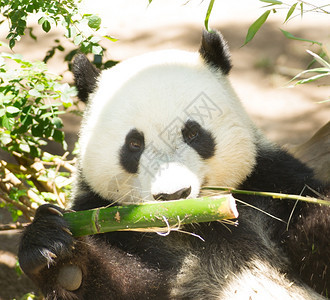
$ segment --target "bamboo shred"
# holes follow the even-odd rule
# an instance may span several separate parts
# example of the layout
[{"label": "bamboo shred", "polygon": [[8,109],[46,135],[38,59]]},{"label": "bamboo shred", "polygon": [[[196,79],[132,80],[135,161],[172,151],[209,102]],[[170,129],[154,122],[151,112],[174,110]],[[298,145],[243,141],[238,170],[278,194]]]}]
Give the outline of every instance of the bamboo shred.
[{"label": "bamboo shred", "polygon": [[330,206],[330,202],[329,199],[320,199],[307,196],[296,195],[279,193],[271,192],[251,191],[247,190],[240,190],[228,187],[208,186],[201,188],[205,190],[210,190],[221,191],[236,194],[240,194],[258,196],[270,197],[274,199],[282,199],[297,200],[306,202],[311,203],[323,205]]},{"label": "bamboo shred", "polygon": [[212,221],[237,218],[238,214],[236,207],[235,199],[229,194],[219,196],[205,197],[194,199],[187,199],[168,201],[160,201],[138,204],[122,206],[114,206],[90,210],[64,213],[64,219],[68,222],[70,230],[74,236],[79,236],[123,230],[139,230],[148,231],[157,228],[163,229],[169,227],[192,223],[208,222]]}]

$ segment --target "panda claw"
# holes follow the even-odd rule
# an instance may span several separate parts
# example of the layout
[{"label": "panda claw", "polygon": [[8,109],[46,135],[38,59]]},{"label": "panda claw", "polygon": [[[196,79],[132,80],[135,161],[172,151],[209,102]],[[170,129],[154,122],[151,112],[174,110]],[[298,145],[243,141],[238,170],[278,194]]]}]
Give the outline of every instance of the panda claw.
[{"label": "panda claw", "polygon": [[54,253],[50,251],[47,251],[47,256],[51,259],[56,259],[57,257],[58,256]]},{"label": "panda claw", "polygon": [[67,233],[72,236],[73,235],[71,231],[67,228],[65,227],[60,228]]},{"label": "panda claw", "polygon": [[52,213],[52,214],[59,215],[57,216],[63,217],[63,214],[58,210],[52,207],[48,207],[48,211]]}]

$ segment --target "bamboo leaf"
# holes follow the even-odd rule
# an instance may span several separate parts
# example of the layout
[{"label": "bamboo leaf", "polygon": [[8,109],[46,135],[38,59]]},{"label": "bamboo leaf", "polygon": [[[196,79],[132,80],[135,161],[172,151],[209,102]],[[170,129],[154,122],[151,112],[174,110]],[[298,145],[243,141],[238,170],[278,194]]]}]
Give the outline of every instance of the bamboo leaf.
[{"label": "bamboo leaf", "polygon": [[290,80],[289,83],[295,80],[305,74],[310,73],[318,73],[322,74],[330,72],[329,71],[329,69],[325,68],[313,68],[315,69],[311,69],[305,70],[299,73]]},{"label": "bamboo leaf", "polygon": [[298,85],[307,83],[315,81],[326,76],[330,76],[330,72],[326,73],[320,74],[307,78],[308,79],[303,79],[296,82],[295,85]]},{"label": "bamboo leaf", "polygon": [[285,36],[286,37],[290,39],[295,40],[309,42],[313,44],[319,44],[317,45],[322,46],[322,43],[315,41],[307,39],[305,39],[297,37],[290,33],[284,30],[280,29]]},{"label": "bamboo leaf", "polygon": [[102,36],[105,38],[113,42],[119,41],[117,40],[119,39],[110,36],[108,35],[104,35],[106,36]]},{"label": "bamboo leaf", "polygon": [[272,0],[259,0],[259,1],[267,3],[270,3],[274,5],[280,4],[284,4],[283,3],[282,1]]},{"label": "bamboo leaf", "polygon": [[309,50],[306,50],[306,52],[313,56],[317,62],[318,62],[330,71],[330,64],[325,60],[321,57],[315,53]]},{"label": "bamboo leaf", "polygon": [[286,23],[289,19],[293,13],[298,3],[298,2],[294,4],[290,7],[290,8],[288,12],[285,20],[284,23]]},{"label": "bamboo leaf", "polygon": [[204,22],[205,27],[207,31],[209,31],[208,22],[209,22],[209,18],[213,8],[214,2],[216,0],[210,0],[206,15]]},{"label": "bamboo leaf", "polygon": [[84,211],[70,212],[64,214],[64,219],[68,222],[70,231],[76,236],[80,236],[122,230],[159,231],[163,229],[170,230],[170,226],[179,226],[184,224],[215,221],[225,219],[231,219],[239,217],[236,207],[235,200],[230,194],[225,195],[223,194],[219,196],[209,197],[205,197],[194,199],[187,199],[168,201],[157,201],[149,203],[121,206],[115,206]]},{"label": "bamboo leaf", "polygon": [[247,43],[251,41],[257,32],[265,22],[267,19],[271,11],[272,10],[268,10],[262,14],[253,24],[249,27],[247,35],[244,43],[243,46],[247,44]]}]

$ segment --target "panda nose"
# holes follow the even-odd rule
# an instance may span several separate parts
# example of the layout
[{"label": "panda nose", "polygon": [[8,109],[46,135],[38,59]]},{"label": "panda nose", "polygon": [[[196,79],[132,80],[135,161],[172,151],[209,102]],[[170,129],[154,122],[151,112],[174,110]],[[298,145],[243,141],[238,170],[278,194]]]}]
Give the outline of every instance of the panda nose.
[{"label": "panda nose", "polygon": [[188,197],[190,195],[191,191],[191,186],[187,188],[183,188],[171,194],[163,193],[161,193],[153,195],[154,199],[157,200],[173,200],[184,199]]}]

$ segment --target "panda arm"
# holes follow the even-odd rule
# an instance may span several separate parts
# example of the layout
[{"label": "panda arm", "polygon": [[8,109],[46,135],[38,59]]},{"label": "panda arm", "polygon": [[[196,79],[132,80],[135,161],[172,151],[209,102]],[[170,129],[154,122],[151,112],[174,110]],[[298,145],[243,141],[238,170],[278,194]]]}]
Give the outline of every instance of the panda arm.
[{"label": "panda arm", "polygon": [[[39,287],[47,299],[92,299],[92,297],[99,299],[137,299],[155,297],[159,294],[166,295],[167,277],[158,269],[150,266],[140,260],[138,256],[132,255],[105,241],[105,235],[100,235],[96,238],[92,237],[74,238],[69,234],[68,228],[64,220],[61,216],[62,210],[56,206],[47,204],[40,207],[37,211],[34,221],[26,229],[22,236],[18,254],[21,267],[24,271]],[[79,205],[84,203],[83,199],[78,199],[75,208],[79,210]],[[100,199],[93,199],[89,198],[95,206]]]}]

